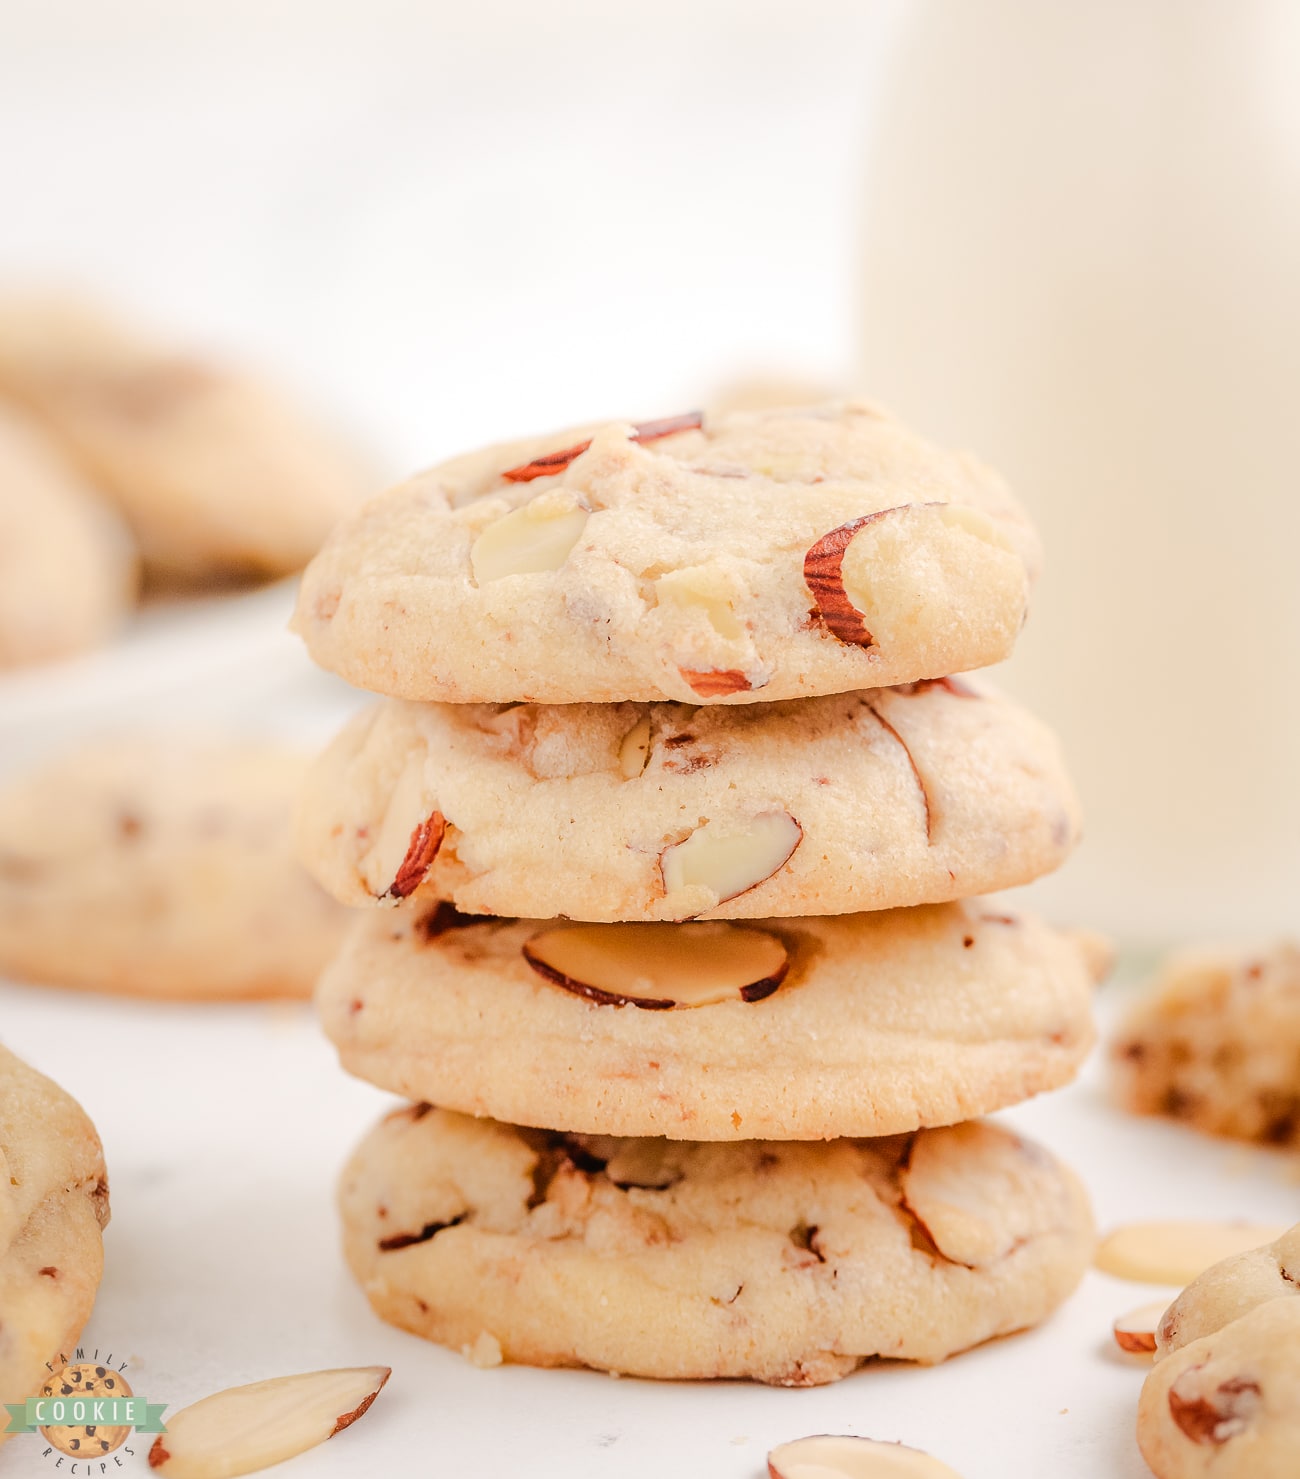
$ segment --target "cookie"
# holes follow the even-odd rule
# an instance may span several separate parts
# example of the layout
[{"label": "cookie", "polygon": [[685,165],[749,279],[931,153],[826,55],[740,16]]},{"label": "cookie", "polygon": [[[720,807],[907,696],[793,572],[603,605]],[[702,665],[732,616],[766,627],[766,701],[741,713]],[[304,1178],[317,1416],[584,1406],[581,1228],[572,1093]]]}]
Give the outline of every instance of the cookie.
[{"label": "cookie", "polygon": [[363,914],[317,990],[319,1013],[347,1071],[406,1097],[515,1123],[572,1131],[712,1140],[824,1138],[889,1134],[981,1115],[1071,1080],[1092,1041],[1089,977],[1080,946],[1031,918],[1003,915],[984,900],[875,913],[731,923],[589,925],[473,918],[434,904]]},{"label": "cookie", "polygon": [[358,686],[412,701],[570,703],[669,700],[697,705],[782,700],[935,678],[997,662],[1011,653],[1040,557],[1035,533],[999,479],[970,458],[936,451],[868,402],[850,401],[825,406],[597,426],[492,448],[443,465],[371,501],[339,526],[303,577],[295,623],[317,662]]},{"label": "cookie", "polygon": [[1300,1299],[1274,1298],[1158,1360],[1143,1386],[1138,1409],[1137,1438],[1144,1457],[1159,1479],[1295,1479],[1300,1452]]},{"label": "cookie", "polygon": [[828,914],[949,900],[1024,883],[1060,865],[1077,839],[1080,813],[1052,734],[1012,702],[958,680],[773,704],[697,709],[683,705],[419,705],[390,701],[356,717],[312,769],[299,813],[300,854],[323,886],[353,904],[418,892],[451,900],[461,912],[593,920],[665,920]]},{"label": "cookie", "polygon": [[134,603],[137,580],[135,551],[125,527],[51,447],[34,424],[0,406],[0,669],[70,655],[102,644],[119,628]]},{"label": "cookie", "polygon": [[133,528],[148,566],[169,578],[185,581],[217,574],[262,575],[293,571],[307,562],[337,520],[369,490],[370,474],[353,452],[253,376],[161,347],[89,308],[71,302],[12,300],[0,303],[0,394],[28,408],[97,487],[115,501]]},{"label": "cookie", "polygon": [[1156,1331],[1157,1351],[1164,1356],[1219,1330],[1261,1304],[1278,1297],[1292,1297],[1300,1291],[1300,1223],[1272,1243],[1223,1259],[1194,1280],[1167,1309]]},{"label": "cookie", "polygon": [[306,996],[342,937],[346,913],[307,876],[292,854],[290,818],[307,762],[298,752],[259,742],[141,734],[99,741],[12,781],[0,794],[0,972],[16,978],[103,991],[185,998]]},{"label": "cookie", "polygon": [[1111,1046],[1114,1091],[1119,1102],[1132,1112],[1167,1115],[1208,1133],[1277,1145],[1300,1145],[1300,947],[1283,943],[1253,953],[1197,952],[1174,957],[1124,1019]]},{"label": "cookie", "polygon": [[70,1095],[0,1047],[0,1313],[0,1403],[18,1403],[35,1393],[73,1351],[94,1303],[102,1268],[102,1231],[109,1218],[107,1178],[99,1139],[85,1114]]},{"label": "cookie", "polygon": [[387,1321],[490,1363],[501,1360],[547,1366],[583,1366],[655,1378],[747,1378],[792,1387],[834,1382],[874,1356],[933,1363],[995,1336],[1038,1324],[1076,1287],[1091,1252],[1092,1226],[1085,1195],[1072,1174],[1042,1150],[999,1126],[977,1123],[880,1140],[838,1140],[828,1144],[754,1141],[725,1145],[531,1131],[415,1105],[390,1114],[361,1144],[343,1174],[340,1196],[346,1258],[375,1310]]}]

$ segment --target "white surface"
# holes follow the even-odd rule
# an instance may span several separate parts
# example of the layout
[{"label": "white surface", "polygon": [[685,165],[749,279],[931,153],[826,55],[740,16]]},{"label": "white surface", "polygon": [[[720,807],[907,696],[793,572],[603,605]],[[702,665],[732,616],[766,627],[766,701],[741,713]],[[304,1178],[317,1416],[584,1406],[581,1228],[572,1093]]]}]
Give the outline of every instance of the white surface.
[{"label": "white surface", "polygon": [[[934,1451],[969,1479],[1135,1479],[1146,1473],[1133,1442],[1133,1416],[1143,1368],[1111,1350],[1112,1317],[1163,1292],[1093,1273],[1063,1312],[1037,1333],[1005,1339],[932,1369],[876,1364],[832,1387],[791,1392],[737,1383],[660,1384],[587,1373],[507,1367],[484,1371],[377,1321],[341,1264],[332,1199],[334,1179],[349,1148],[391,1100],[341,1073],[305,1007],[158,1007],[9,986],[0,989],[0,1018],[6,1043],[69,1086],[93,1116],[105,1141],[113,1184],[106,1278],[86,1340],[125,1359],[136,1392],[175,1407],[232,1383],[335,1364],[390,1363],[394,1378],[363,1422],[336,1441],[273,1472],[309,1479],[414,1472],[508,1479],[530,1474],[579,1479],[760,1479],[767,1447],[805,1432],[843,1431],[901,1440]],[[1006,1116],[1071,1161],[1091,1186],[1102,1226],[1146,1217],[1233,1216],[1289,1222],[1297,1215],[1293,1160],[1208,1141],[1172,1125],[1125,1118],[1105,1108],[1093,1074],[1080,1084]],[[0,1451],[0,1476],[50,1474],[33,1438],[17,1438]]]}]

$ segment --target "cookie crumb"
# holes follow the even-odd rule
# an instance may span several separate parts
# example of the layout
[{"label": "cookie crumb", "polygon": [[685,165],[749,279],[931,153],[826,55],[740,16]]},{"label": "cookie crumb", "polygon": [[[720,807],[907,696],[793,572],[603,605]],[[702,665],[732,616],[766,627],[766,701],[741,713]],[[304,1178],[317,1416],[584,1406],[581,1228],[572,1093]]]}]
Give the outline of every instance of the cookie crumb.
[{"label": "cookie crumb", "polygon": [[473,1343],[465,1345],[462,1349],[462,1355],[473,1365],[481,1369],[488,1369],[503,1364],[504,1356],[499,1340],[489,1332],[481,1331]]}]

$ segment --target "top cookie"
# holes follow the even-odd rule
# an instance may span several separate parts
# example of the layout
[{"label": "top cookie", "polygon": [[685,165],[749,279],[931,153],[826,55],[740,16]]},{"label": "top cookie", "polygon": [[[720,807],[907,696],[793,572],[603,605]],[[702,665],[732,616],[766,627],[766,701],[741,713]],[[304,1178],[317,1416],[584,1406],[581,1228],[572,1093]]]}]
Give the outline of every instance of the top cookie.
[{"label": "top cookie", "polygon": [[937,451],[871,404],[857,401],[816,407],[683,418],[637,426],[615,423],[497,447],[444,464],[377,498],[340,524],[304,576],[294,623],[318,662],[359,686],[400,698],[457,702],[674,700],[696,704],[781,700],[934,678],[998,662],[1013,649],[1039,558],[1036,534],[999,478],[969,457]]}]

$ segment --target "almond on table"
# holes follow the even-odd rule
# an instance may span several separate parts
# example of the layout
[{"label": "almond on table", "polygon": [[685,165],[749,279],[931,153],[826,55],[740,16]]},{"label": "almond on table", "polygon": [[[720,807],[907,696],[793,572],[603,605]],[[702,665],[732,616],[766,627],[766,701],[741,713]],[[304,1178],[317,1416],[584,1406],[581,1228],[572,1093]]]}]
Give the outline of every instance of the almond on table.
[{"label": "almond on table", "polygon": [[927,1453],[904,1445],[851,1436],[816,1435],[783,1443],[769,1452],[767,1461],[770,1479],[961,1479],[956,1471]]},{"label": "almond on table", "polygon": [[312,1372],[270,1379],[224,1390],[167,1416],[165,1432],[154,1441],[149,1454],[149,1466],[168,1479],[230,1479],[267,1468],[319,1445],[346,1429],[364,1415],[392,1373],[389,1367],[378,1366]]}]

